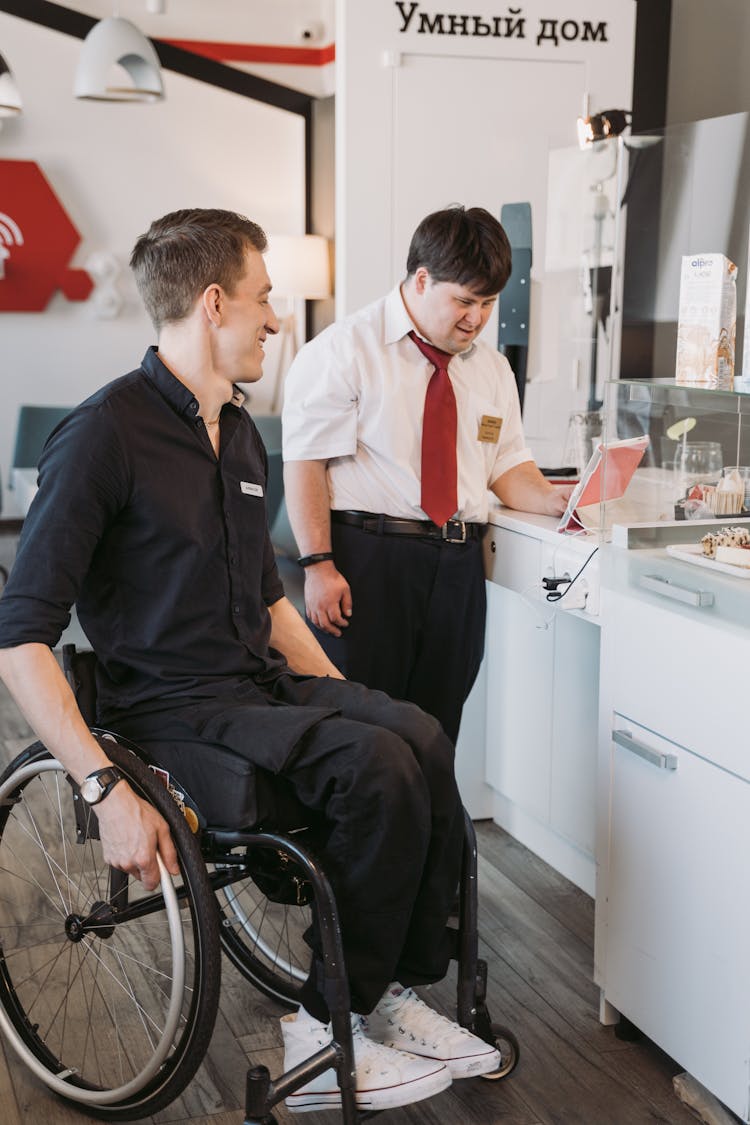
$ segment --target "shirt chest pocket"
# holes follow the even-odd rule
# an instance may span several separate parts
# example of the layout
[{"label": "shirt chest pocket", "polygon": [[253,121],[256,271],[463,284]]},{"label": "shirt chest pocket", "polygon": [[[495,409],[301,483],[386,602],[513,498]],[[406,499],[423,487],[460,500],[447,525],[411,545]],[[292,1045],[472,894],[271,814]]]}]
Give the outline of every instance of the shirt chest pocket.
[{"label": "shirt chest pocket", "polygon": [[490,454],[494,459],[503,436],[504,412],[499,404],[470,392],[467,401],[467,408],[462,427],[464,440],[479,447],[483,451]]}]

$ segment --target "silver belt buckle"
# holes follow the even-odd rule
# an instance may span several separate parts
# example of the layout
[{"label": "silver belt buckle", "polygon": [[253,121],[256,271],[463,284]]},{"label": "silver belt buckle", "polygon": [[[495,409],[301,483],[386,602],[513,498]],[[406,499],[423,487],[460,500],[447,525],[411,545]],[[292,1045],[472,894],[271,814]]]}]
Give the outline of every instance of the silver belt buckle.
[{"label": "silver belt buckle", "polygon": [[[449,520],[442,526],[441,531],[442,539],[449,543],[466,543],[466,525],[465,521],[459,520]],[[450,531],[451,526],[460,528],[460,537],[458,537]]]}]

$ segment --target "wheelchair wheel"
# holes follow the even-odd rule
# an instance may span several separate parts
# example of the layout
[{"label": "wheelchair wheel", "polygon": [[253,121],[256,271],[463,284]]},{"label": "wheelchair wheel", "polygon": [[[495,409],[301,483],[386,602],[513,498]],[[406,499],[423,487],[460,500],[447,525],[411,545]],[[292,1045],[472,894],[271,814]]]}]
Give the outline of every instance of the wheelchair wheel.
[{"label": "wheelchair wheel", "polygon": [[220,967],[217,912],[199,846],[172,797],[138,758],[109,739],[102,745],[137,793],[157,807],[168,823],[178,852],[182,881],[177,889],[163,867],[161,889],[148,893],[139,882],[104,864],[97,831],[87,831],[94,814],[78,797],[59,763],[37,742],[6,768],[0,780],[0,1023],[12,1047],[46,1086],[94,1116],[116,1120],[143,1119],[167,1105],[184,1089],[205,1055],[218,1007]]},{"label": "wheelchair wheel", "polygon": [[520,1050],[517,1038],[509,1029],[493,1022],[491,1028],[495,1046],[500,1053],[501,1059],[500,1065],[497,1070],[480,1076],[486,1080],[495,1081],[505,1078],[516,1068],[520,1055]]},{"label": "wheelchair wheel", "polygon": [[[242,876],[217,892],[220,914],[220,941],[225,954],[242,975],[264,994],[288,1008],[297,1007],[301,987],[310,972],[311,951],[303,936],[311,924],[311,908],[302,894],[300,905],[274,901],[243,871]],[[214,870],[220,872],[228,870],[219,864]]]}]

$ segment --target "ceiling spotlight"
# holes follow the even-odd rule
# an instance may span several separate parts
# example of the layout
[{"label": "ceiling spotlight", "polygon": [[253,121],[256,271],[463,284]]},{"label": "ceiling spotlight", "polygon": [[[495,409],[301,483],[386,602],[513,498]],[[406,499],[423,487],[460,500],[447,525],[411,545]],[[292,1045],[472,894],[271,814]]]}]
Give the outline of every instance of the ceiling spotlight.
[{"label": "ceiling spotlight", "polygon": [[0,117],[18,115],[22,110],[22,103],[19,91],[12,73],[4,57],[0,53]]},{"label": "ceiling spotlight", "polygon": [[587,114],[577,119],[578,136],[579,144],[582,149],[588,145],[621,134],[630,123],[632,114],[628,111],[619,109],[608,109],[595,114]]},{"label": "ceiling spotlight", "polygon": [[[75,80],[74,93],[77,98],[110,101],[152,101],[165,97],[159,61],[152,43],[130,21],[117,17],[108,17],[95,24],[84,41]],[[122,85],[116,69],[118,65],[130,80],[130,84]]]}]

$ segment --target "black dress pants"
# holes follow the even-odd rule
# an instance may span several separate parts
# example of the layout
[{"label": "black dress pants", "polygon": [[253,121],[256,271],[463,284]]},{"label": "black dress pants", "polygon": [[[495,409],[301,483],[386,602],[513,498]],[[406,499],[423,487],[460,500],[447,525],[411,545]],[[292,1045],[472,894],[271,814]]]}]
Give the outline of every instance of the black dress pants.
[{"label": "black dress pants", "polygon": [[[257,731],[273,727],[274,710],[282,725],[287,708],[309,708],[322,715],[293,745],[278,747],[276,772],[291,784],[300,802],[325,818],[328,838],[319,859],[333,886],[339,911],[353,1010],[366,1014],[377,1004],[391,979],[407,984],[431,983],[444,977],[451,956],[446,927],[460,873],[463,838],[463,812],[455,781],[453,747],[437,722],[418,708],[357,684],[333,679],[283,675],[272,684],[241,701],[236,692],[224,698],[163,701],[165,709],[123,718],[116,729],[158,754],[158,744],[172,745],[172,769],[183,738],[194,753],[195,739],[205,740],[208,755],[212,744],[224,746],[267,768],[273,764],[267,743],[260,747]],[[303,999],[304,1006],[321,1020],[329,1015],[312,977]]]},{"label": "black dress pants", "polygon": [[312,626],[316,636],[334,664],[349,678],[386,692],[394,698],[412,701],[439,720],[452,742],[456,742],[464,703],[476,678],[484,651],[486,594],[481,540],[473,539],[461,545],[408,536],[379,534],[348,525],[332,523],[332,547],[336,565],[351,587],[353,606],[352,618],[338,639]]}]

